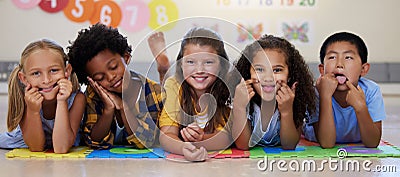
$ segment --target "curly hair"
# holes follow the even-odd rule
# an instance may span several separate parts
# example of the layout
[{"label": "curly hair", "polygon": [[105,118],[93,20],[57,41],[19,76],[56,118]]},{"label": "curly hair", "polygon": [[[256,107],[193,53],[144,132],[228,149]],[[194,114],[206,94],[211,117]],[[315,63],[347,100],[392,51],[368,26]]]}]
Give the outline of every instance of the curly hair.
[{"label": "curly hair", "polygon": [[86,68],[86,64],[99,53],[107,49],[111,51],[113,54],[117,53],[123,56],[128,53],[129,55],[132,50],[131,46],[127,43],[127,38],[120,34],[117,28],[108,27],[102,24],[98,23],[86,29],[82,29],[78,34],[78,36],[74,42],[68,41],[71,45],[67,47],[68,53],[69,61],[73,69],[77,75],[80,84],[88,84]]},{"label": "curly hair", "polygon": [[[296,82],[300,83],[296,87],[296,94],[293,105],[293,116],[294,122],[297,128],[302,125],[303,121],[306,116],[306,113],[312,114],[315,110],[315,93],[313,85],[313,77],[305,61],[296,48],[291,43],[286,40],[282,38],[271,35],[263,35],[261,38],[251,44],[247,45],[245,49],[243,50],[240,58],[235,63],[236,68],[244,79],[247,80],[251,78],[250,74],[250,70],[252,66],[252,62],[255,55],[258,51],[267,49],[276,50],[284,54],[286,59],[286,63],[288,66],[289,73],[288,78],[288,84],[290,87]],[[256,94],[251,101],[259,105],[261,104],[261,97],[256,92]],[[253,112],[252,104],[250,104],[250,112]]]}]

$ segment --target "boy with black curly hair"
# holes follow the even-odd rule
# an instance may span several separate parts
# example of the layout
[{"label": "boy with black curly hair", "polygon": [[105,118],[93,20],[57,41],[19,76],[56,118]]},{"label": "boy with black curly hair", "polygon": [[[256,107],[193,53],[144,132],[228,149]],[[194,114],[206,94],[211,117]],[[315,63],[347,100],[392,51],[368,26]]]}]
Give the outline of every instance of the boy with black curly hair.
[{"label": "boy with black curly hair", "polygon": [[[86,114],[84,118],[83,131],[85,141],[91,148],[104,149],[110,148],[113,144],[125,145],[129,144],[133,145],[137,148],[143,148],[152,146],[157,141],[158,133],[157,123],[159,115],[163,107],[163,102],[161,94],[161,88],[159,84],[133,71],[125,70],[131,58],[131,47],[128,43],[126,37],[122,36],[116,28],[108,27],[102,24],[96,24],[87,29],[83,29],[79,32],[77,37],[68,48],[68,55],[70,63],[76,73],[80,83],[88,85],[85,93],[87,101],[86,110]],[[160,72],[160,76],[166,74]]]}]

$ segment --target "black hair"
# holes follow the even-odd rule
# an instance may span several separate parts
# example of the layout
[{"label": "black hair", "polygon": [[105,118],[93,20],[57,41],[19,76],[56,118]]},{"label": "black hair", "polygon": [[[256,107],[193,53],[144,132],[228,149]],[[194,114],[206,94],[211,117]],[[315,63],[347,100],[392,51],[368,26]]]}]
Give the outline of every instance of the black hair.
[{"label": "black hair", "polygon": [[320,60],[321,64],[324,64],[324,58],[326,54],[326,49],[332,44],[338,42],[348,42],[356,46],[356,47],[358,51],[357,51],[362,61],[362,65],[363,64],[367,62],[368,52],[367,47],[365,43],[362,38],[357,35],[347,32],[338,32],[328,37],[323,43],[320,49]]},{"label": "black hair", "polygon": [[99,53],[105,50],[110,50],[113,54],[117,53],[122,56],[124,56],[131,53],[132,49],[128,43],[127,38],[120,34],[117,28],[108,27],[105,25],[98,23],[86,29],[82,29],[78,34],[77,38],[73,42],[69,41],[71,45],[67,47],[68,53],[69,61],[73,69],[77,75],[80,84],[88,84],[86,68],[86,64]]}]

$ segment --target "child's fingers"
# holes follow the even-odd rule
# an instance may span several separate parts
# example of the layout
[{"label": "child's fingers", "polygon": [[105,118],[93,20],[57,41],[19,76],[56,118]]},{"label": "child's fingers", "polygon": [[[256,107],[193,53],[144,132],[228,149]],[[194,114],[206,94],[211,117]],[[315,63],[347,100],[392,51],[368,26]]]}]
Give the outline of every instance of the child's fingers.
[{"label": "child's fingers", "polygon": [[197,150],[192,151],[191,158],[192,161],[203,161],[207,159],[208,155],[207,151],[203,148],[202,147],[199,149],[195,149]]},{"label": "child's fingers", "polygon": [[364,92],[360,86],[361,85],[357,85],[357,88],[360,92],[364,93]]},{"label": "child's fingers", "polygon": [[189,142],[189,140],[186,136],[183,131],[183,128],[182,130],[181,128],[180,133],[185,142]]},{"label": "child's fingers", "polygon": [[247,85],[250,85],[254,83],[258,83],[259,82],[258,79],[254,78],[251,78],[245,81],[246,86]]},{"label": "child's fingers", "polygon": [[66,79],[60,79],[57,83],[58,85],[62,85],[67,87],[71,87],[72,89],[72,82],[70,80]]},{"label": "child's fingers", "polygon": [[181,131],[181,134],[185,141],[190,142],[191,142],[195,141],[195,137],[194,139],[190,134],[189,132],[188,134],[187,128],[183,128]]},{"label": "child's fingers", "polygon": [[192,141],[198,141],[199,137],[200,137],[200,133],[199,133],[194,130],[190,128],[186,128],[186,131],[188,135],[189,133],[190,137],[186,136]]},{"label": "child's fingers", "polygon": [[298,82],[296,80],[295,84],[294,82],[291,88],[291,90],[295,93]]},{"label": "child's fingers", "polygon": [[59,91],[57,92],[64,91],[65,91],[65,88],[61,87],[60,85],[56,85],[53,89]]},{"label": "child's fingers", "polygon": [[207,150],[203,147],[200,147],[198,151],[200,152],[199,159],[200,161],[204,161],[204,160],[208,159],[208,154]]},{"label": "child's fingers", "polygon": [[188,128],[184,128],[181,130],[183,135],[185,136],[187,140],[191,141],[195,141],[195,137],[191,135],[193,134],[190,134]]},{"label": "child's fingers", "polygon": [[250,99],[256,94],[254,93],[256,92],[252,91],[250,92],[249,93],[249,97]]},{"label": "child's fingers", "polygon": [[33,98],[36,100],[41,99],[39,98],[43,97],[42,94],[38,93],[40,92],[37,92],[33,93]]},{"label": "child's fingers", "polygon": [[322,75],[319,76],[321,77],[318,77],[316,81],[316,85],[320,85],[321,79],[322,79]]},{"label": "child's fingers", "polygon": [[94,84],[97,90],[98,90],[97,93],[104,99],[109,99],[110,101],[114,101],[110,98],[109,93],[109,92],[100,85],[95,82],[94,83]]},{"label": "child's fingers", "polygon": [[100,92],[97,86],[97,83],[94,81],[89,77],[87,77],[87,78],[89,82],[89,83],[95,91],[96,93],[100,94]]},{"label": "child's fingers", "polygon": [[41,102],[45,99],[44,98],[41,94],[38,99],[37,99],[39,103],[43,103]]},{"label": "child's fingers", "polygon": [[277,84],[281,85],[280,86],[279,90],[277,92],[277,99],[280,98],[278,99],[283,99],[285,97],[294,97],[295,95],[295,91],[297,83],[296,81],[292,86],[293,87],[289,87],[286,83],[282,82],[281,82]]},{"label": "child's fingers", "polygon": [[28,83],[26,87],[25,88],[25,92],[27,92],[32,88],[31,84]]},{"label": "child's fingers", "polygon": [[201,130],[201,129],[197,123],[195,122],[190,124],[186,127],[191,129],[192,129],[192,130],[197,132]]},{"label": "child's fingers", "polygon": [[189,150],[191,152],[197,149],[196,146],[195,146],[189,142],[185,142],[184,147],[183,145],[183,149]]},{"label": "child's fingers", "polygon": [[285,83],[281,81],[282,82],[277,83],[280,85],[279,89],[277,93],[280,94],[286,95],[290,93],[288,92],[292,92],[291,91],[288,85]]},{"label": "child's fingers", "polygon": [[346,85],[348,86],[350,90],[353,90],[357,88],[349,81],[346,81]]},{"label": "child's fingers", "polygon": [[93,78],[88,77],[89,84],[94,88],[97,93],[99,93],[100,92],[99,87],[99,85],[97,84],[98,83],[93,80],[91,79]]},{"label": "child's fingers", "polygon": [[192,138],[193,136],[194,140],[198,140],[201,133],[202,132],[198,132],[201,130],[196,130],[190,127],[187,127],[186,130],[191,136]]}]

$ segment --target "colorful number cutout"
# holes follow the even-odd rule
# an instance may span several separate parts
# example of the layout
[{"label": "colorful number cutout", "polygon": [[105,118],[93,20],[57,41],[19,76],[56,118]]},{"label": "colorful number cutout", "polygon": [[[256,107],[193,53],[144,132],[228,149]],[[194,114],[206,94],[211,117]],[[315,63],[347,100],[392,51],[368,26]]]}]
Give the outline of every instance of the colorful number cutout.
[{"label": "colorful number cutout", "polygon": [[94,1],[92,0],[70,0],[68,4],[64,10],[64,15],[70,20],[76,22],[83,22],[89,20],[92,15],[93,15],[94,7]]},{"label": "colorful number cutout", "polygon": [[41,0],[12,0],[13,3],[18,7],[22,9],[29,9],[35,7],[39,4]]},{"label": "colorful number cutout", "polygon": [[[156,29],[160,27],[161,26],[165,25],[170,22],[177,20],[179,15],[178,14],[178,10],[176,4],[170,0],[154,0],[148,4],[150,11],[150,18],[149,25],[152,29]],[[159,30],[163,31],[168,30],[174,27],[176,25],[174,24],[170,24],[167,26],[165,26]]]},{"label": "colorful number cutout", "polygon": [[60,11],[64,9],[67,5],[69,1],[70,0],[43,0],[39,3],[39,7],[44,11],[50,13],[55,13]]},{"label": "colorful number cutout", "polygon": [[139,0],[126,0],[120,4],[121,10],[123,15],[122,17],[121,26],[124,30],[132,32],[140,31],[141,30],[147,26],[150,18],[150,11],[148,7],[143,1]]},{"label": "colorful number cutout", "polygon": [[[113,0],[11,0],[18,7],[22,9],[27,9],[39,6],[44,11],[50,13],[55,13],[63,10],[65,16],[70,20],[74,22],[81,22],[90,21],[91,24],[101,23],[115,28],[120,25],[125,31],[136,32],[141,30],[148,26],[153,29],[157,29],[161,31],[171,30],[176,24],[171,22],[178,20],[179,14],[176,4],[171,0],[152,0],[148,5],[142,0],[125,0],[119,5]],[[161,30],[157,28],[162,27]]]},{"label": "colorful number cutout", "polygon": [[115,28],[118,26],[121,20],[122,14],[121,15],[121,10],[116,2],[109,0],[101,0],[95,2],[95,8],[93,16],[90,19],[91,24],[95,24],[99,22],[105,25],[114,27]]}]

